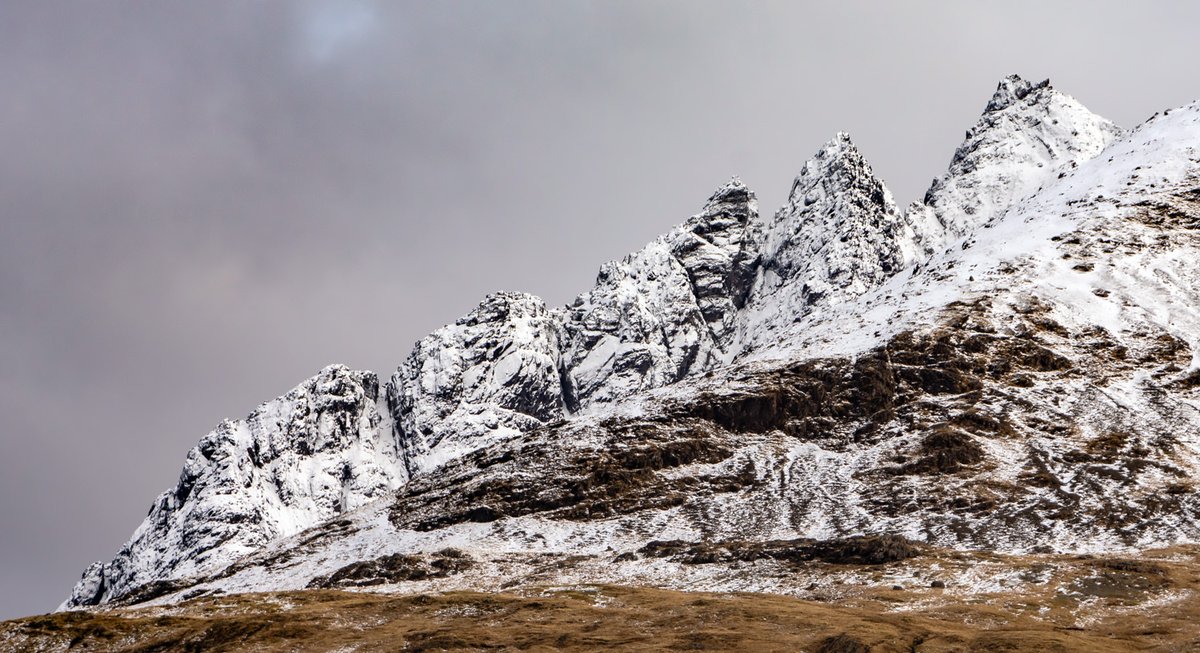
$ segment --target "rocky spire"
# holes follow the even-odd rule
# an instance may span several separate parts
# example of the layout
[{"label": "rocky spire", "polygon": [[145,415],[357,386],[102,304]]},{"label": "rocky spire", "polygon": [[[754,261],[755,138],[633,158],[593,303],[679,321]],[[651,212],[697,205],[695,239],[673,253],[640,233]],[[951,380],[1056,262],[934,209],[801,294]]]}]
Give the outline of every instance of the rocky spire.
[{"label": "rocky spire", "polygon": [[1015,74],[1002,79],[978,121],[966,134],[965,140],[956,151],[947,172],[935,180],[922,201],[911,206],[907,212],[916,232],[905,247],[917,258],[928,255],[1001,214],[1015,202],[1032,193],[1061,172],[1095,156],[1120,134],[1121,130],[1107,120],[1092,113],[1073,98],[1054,89],[1047,80],[1033,84]]},{"label": "rocky spire", "polygon": [[839,133],[811,158],[794,180],[788,201],[763,227],[760,257],[755,280],[739,325],[739,349],[751,349],[779,338],[778,331],[799,320],[817,305],[835,304],[851,299],[874,287],[899,270],[903,262],[899,242],[905,228],[889,191],[874,173],[846,133]]},{"label": "rocky spire", "polygon": [[751,230],[758,222],[757,200],[752,192],[737,178],[715,190],[700,213],[632,255],[602,266],[594,288],[578,297],[564,311],[562,322],[564,326],[562,369],[568,404],[576,409],[591,402],[612,400],[640,390],[672,383],[695,371],[709,368],[721,360],[732,332],[736,310],[746,296],[757,256],[757,243]]},{"label": "rocky spire", "polygon": [[387,389],[388,401],[402,446],[401,452],[408,470],[414,474],[436,466],[462,452],[478,448],[494,440],[528,431],[562,415],[563,396],[557,367],[560,353],[558,320],[541,299],[525,293],[503,292],[490,295],[466,316],[422,339],[392,377]]},{"label": "rocky spire", "polygon": [[672,253],[687,273],[697,305],[710,328],[715,343],[721,347],[726,346],[737,308],[743,304],[750,289],[758,254],[756,234],[748,228],[758,225],[757,197],[736,177],[713,193],[702,210],[669,236]]}]

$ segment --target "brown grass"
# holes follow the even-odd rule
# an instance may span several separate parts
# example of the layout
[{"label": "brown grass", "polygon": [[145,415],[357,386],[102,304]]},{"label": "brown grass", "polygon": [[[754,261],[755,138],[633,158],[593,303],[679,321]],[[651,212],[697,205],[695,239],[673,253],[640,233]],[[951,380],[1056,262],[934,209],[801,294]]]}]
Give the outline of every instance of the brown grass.
[{"label": "brown grass", "polygon": [[[457,592],[393,595],[324,590],[203,597],[165,608],[122,608],[99,612],[60,613],[0,623],[0,652],[58,650],[135,653],[179,651],[598,651],[804,651],[819,653],[1090,651],[1200,651],[1200,603],[1193,598],[1200,587],[1200,547],[1181,547],[1118,558],[1062,555],[1014,556],[933,550],[891,565],[909,565],[915,580],[894,588],[878,566],[859,566],[859,581],[833,580],[840,565],[830,565],[831,580],[815,601],[770,594],[683,592],[643,587],[581,586],[567,588],[521,587],[503,593]],[[977,570],[1010,578],[1001,591],[979,592],[957,584],[955,570]],[[881,542],[858,542],[869,551],[879,550]],[[667,556],[679,548],[663,542]],[[884,549],[906,544],[895,538]]]}]

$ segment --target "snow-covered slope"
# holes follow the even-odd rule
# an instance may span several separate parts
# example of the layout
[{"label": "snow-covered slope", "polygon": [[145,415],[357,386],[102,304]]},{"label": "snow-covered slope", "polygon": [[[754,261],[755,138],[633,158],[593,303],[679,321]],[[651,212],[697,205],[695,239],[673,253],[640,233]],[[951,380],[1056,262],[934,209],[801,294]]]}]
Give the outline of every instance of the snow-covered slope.
[{"label": "snow-covered slope", "polygon": [[[116,560],[86,573],[69,605],[108,601],[150,581],[173,580],[136,598],[196,591],[297,588],[348,564],[394,553],[431,555],[447,545],[506,560],[487,577],[512,580],[536,566],[540,554],[593,556],[576,573],[598,580],[664,579],[683,570],[634,560],[608,565],[607,550],[636,551],[653,539],[820,538],[883,530],[945,545],[1024,550],[1039,546],[1076,551],[1200,539],[1200,506],[1190,480],[1200,471],[1200,267],[1200,111],[1195,104],[1163,114],[1125,135],[1052,87],[1007,77],[927,198],[902,213],[846,135],[839,135],[802,168],[785,207],[766,220],[759,216],[753,194],[736,180],[717,190],[700,213],[635,254],[603,267],[595,287],[564,309],[548,310],[538,298],[515,293],[492,295],[467,317],[426,337],[391,379],[382,411],[366,374],[330,368],[359,381],[364,399],[337,424],[365,424],[316,462],[286,466],[271,477],[307,487],[312,500],[275,501],[272,488],[230,471],[261,467],[245,449],[237,422],[211,436],[227,453],[188,460],[195,490],[167,493]],[[326,472],[351,460],[369,470],[337,506],[326,501]],[[227,504],[252,507],[245,536],[194,540],[173,533],[221,531]],[[271,431],[306,443],[319,421]],[[348,514],[344,510],[393,488],[400,493]],[[338,515],[306,534],[280,538]]]}]

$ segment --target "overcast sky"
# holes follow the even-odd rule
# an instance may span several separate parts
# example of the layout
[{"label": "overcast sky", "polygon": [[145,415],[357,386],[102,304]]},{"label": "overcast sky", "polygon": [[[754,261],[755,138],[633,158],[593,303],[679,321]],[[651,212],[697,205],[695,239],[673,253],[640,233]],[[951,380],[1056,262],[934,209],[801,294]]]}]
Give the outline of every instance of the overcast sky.
[{"label": "overcast sky", "polygon": [[0,619],[47,611],[62,601],[88,562],[111,557],[143,518],[155,494],[174,484],[187,449],[224,417],[240,417],[334,361],[389,374],[417,339],[466,312],[491,290],[526,290],[560,304],[589,287],[601,262],[624,255],[698,210],[711,191],[736,173],[758,192],[764,213],[778,208],[804,160],[837,131],[848,131],[902,204],[918,197],[943,168],[1002,76],[1015,71],[1053,84],[1124,127],[1200,96],[1199,3],[1098,2],[729,4],[705,2],[274,2],[6,2],[0,3]]}]

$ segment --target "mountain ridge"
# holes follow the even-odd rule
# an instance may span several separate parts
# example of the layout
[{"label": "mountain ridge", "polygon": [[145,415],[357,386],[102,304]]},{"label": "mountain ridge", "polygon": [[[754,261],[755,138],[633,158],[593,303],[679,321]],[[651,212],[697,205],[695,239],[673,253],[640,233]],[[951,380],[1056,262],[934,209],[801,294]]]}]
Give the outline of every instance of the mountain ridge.
[{"label": "mountain ridge", "polygon": [[[944,317],[951,302],[928,287],[938,281],[968,297],[990,272],[979,251],[1003,252],[990,263],[1013,258],[1012,239],[1031,230],[1027,218],[1039,211],[1066,216],[1098,208],[1094,198],[1023,200],[1062,187],[1064,195],[1086,164],[1123,133],[1048,85],[1013,77],[1002,80],[980,119],[922,202],[901,211],[846,134],[839,134],[804,165],[783,208],[767,221],[760,218],[754,194],[737,179],[717,188],[701,212],[643,249],[602,267],[595,287],[564,308],[548,309],[540,299],[520,293],[494,293],[467,316],[423,339],[380,392],[376,375],[332,366],[302,385],[304,398],[266,402],[254,413],[273,416],[265,427],[262,419],[224,423],[194,450],[178,486],[161,496],[150,516],[114,561],[90,566],[64,608],[103,603],[150,583],[221,573],[257,544],[269,550],[297,534],[395,490],[420,493],[436,472],[453,477],[456,464],[487,448],[522,449],[521,439],[561,429],[583,438],[567,418],[575,419],[584,431],[604,422],[608,404],[631,425],[647,404],[658,410],[710,374],[736,379],[739,373],[822,348],[822,337],[852,357],[895,339],[920,315],[921,300]],[[650,471],[657,476],[677,467],[716,465],[697,487],[721,497],[753,488],[740,464],[775,460],[734,453],[723,435],[694,438],[669,425],[659,427],[674,463]],[[952,425],[914,445],[939,448],[897,476],[903,479],[933,471],[950,473],[1006,455],[979,433]],[[278,500],[281,515],[312,497],[323,498],[321,509],[300,509],[289,519],[221,506],[190,520],[185,514],[192,489],[201,479],[230,477],[221,487],[238,496],[233,472],[245,470],[266,497],[242,502],[257,507]],[[251,443],[288,443],[288,453],[306,457],[333,445],[334,457],[314,467],[264,475],[261,452],[245,447],[240,424],[259,424]],[[1045,349],[1016,352],[999,340],[1006,356],[1032,356],[1036,364],[1002,374],[1008,383],[1018,375],[1054,372],[1056,354],[1039,341],[1020,345]],[[737,431],[748,416],[711,414],[683,410],[688,429]],[[1033,231],[1049,240],[1085,218],[1042,220]],[[518,515],[482,503],[466,521],[487,524]],[[964,313],[966,322],[995,322],[994,308],[976,303]],[[933,398],[944,393],[924,378],[898,382]],[[229,524],[236,515],[237,536],[224,541],[204,524]],[[901,348],[913,355],[928,356],[921,336]],[[1013,313],[1006,305],[995,315],[1053,315],[1054,308]],[[835,534],[855,526],[815,526],[810,532]],[[670,522],[659,522],[625,529],[645,534]],[[834,413],[822,418],[831,422],[871,416]],[[582,506],[589,491],[575,488],[566,494]],[[653,507],[656,501],[636,488],[630,497]],[[797,428],[771,418],[753,427]],[[763,434],[760,449],[784,446]],[[889,359],[880,360],[888,375],[901,373]],[[975,365],[941,355],[943,365]],[[191,540],[160,535],[199,531]],[[1186,186],[1185,170],[1166,171]],[[946,341],[960,346],[981,332]],[[920,431],[922,417],[912,417],[907,427]],[[434,483],[440,493],[462,489]],[[522,537],[499,537],[511,547]],[[137,543],[170,543],[165,549]]]}]

